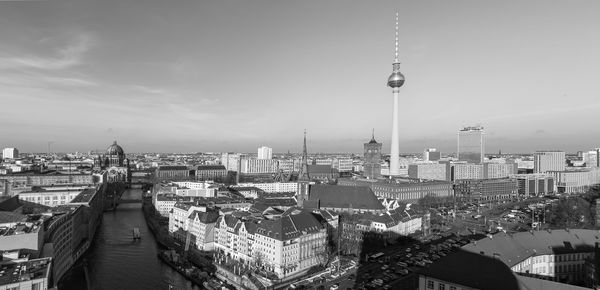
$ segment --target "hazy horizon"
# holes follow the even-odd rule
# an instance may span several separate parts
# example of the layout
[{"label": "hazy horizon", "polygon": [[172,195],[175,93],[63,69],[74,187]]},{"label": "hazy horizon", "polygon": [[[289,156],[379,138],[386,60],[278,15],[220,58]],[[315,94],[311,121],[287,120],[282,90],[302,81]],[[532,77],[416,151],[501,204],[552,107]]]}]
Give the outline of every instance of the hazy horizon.
[{"label": "hazy horizon", "polygon": [[16,147],[22,152],[46,152],[50,140],[53,152],[104,150],[115,138],[126,152],[254,152],[263,144],[278,152],[301,152],[304,128],[308,131],[308,152],[362,152],[362,144],[370,140],[372,127],[386,154],[390,149],[392,92],[384,85],[391,71],[394,52],[394,18],[396,9],[400,15],[400,59],[406,82],[400,93],[400,152],[421,152],[426,148],[437,148],[443,153],[455,152],[459,128],[479,124],[486,129],[486,153],[524,153],[556,148],[570,153],[600,147],[596,113],[600,107],[599,89],[596,83],[600,76],[600,34],[599,1],[524,1],[379,1],[375,3],[356,1],[212,1],[127,1],[53,0],[52,1],[0,1],[0,97],[4,109],[0,115],[0,147]]}]

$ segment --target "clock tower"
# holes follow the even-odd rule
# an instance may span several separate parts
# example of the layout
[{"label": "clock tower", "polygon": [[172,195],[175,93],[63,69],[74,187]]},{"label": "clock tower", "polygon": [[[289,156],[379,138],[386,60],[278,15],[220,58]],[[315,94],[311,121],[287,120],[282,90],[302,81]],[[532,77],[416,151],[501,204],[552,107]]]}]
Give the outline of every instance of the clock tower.
[{"label": "clock tower", "polygon": [[364,176],[370,179],[378,178],[381,177],[381,153],[382,143],[377,142],[374,137],[374,130],[373,132],[372,139],[368,143],[364,143],[364,162],[363,166],[364,170]]}]

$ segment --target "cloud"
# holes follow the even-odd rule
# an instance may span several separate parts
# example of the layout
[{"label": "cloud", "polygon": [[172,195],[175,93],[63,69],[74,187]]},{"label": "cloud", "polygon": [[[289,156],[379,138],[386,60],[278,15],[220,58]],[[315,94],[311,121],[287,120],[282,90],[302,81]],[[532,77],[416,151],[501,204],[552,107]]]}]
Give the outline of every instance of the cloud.
[{"label": "cloud", "polygon": [[79,65],[83,63],[85,54],[92,48],[96,40],[91,34],[84,33],[80,33],[75,36],[70,38],[67,43],[60,47],[55,49],[55,54],[47,56],[31,55],[25,55],[19,54],[0,57],[0,69],[7,70],[26,70],[31,69],[44,70],[48,70],[52,71],[57,70],[65,70]]}]

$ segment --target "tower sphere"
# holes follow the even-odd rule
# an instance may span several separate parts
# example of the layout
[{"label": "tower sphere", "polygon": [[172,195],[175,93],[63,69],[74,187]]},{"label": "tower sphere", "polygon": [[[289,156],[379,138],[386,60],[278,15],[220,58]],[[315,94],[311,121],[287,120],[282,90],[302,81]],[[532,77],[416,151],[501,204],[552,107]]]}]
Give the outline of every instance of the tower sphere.
[{"label": "tower sphere", "polygon": [[387,85],[392,88],[397,88],[401,87],[404,83],[405,82],[405,78],[403,74],[398,71],[394,71],[390,76],[388,79]]}]

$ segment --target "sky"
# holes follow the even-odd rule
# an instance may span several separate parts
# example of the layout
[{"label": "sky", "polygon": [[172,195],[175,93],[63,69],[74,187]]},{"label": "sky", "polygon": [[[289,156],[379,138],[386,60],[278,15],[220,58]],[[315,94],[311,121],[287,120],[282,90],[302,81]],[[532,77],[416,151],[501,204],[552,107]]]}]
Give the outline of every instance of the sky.
[{"label": "sky", "polygon": [[399,12],[399,56],[406,81],[400,92],[400,152],[421,152],[426,148],[437,148],[444,153],[456,152],[457,132],[463,126],[482,125],[486,131],[486,152],[531,152],[544,149],[559,149],[571,152],[600,147],[600,16],[600,1],[464,1],[460,0],[390,1],[296,1],[62,0],[0,2],[0,147],[17,147],[23,152],[45,152],[49,141],[54,152],[103,150],[116,139],[126,152],[254,152],[263,144],[272,147],[274,152],[301,152],[303,132],[306,128],[309,152],[362,152],[362,144],[370,140],[371,130],[389,153],[393,94],[386,84],[394,57],[394,13]]}]

